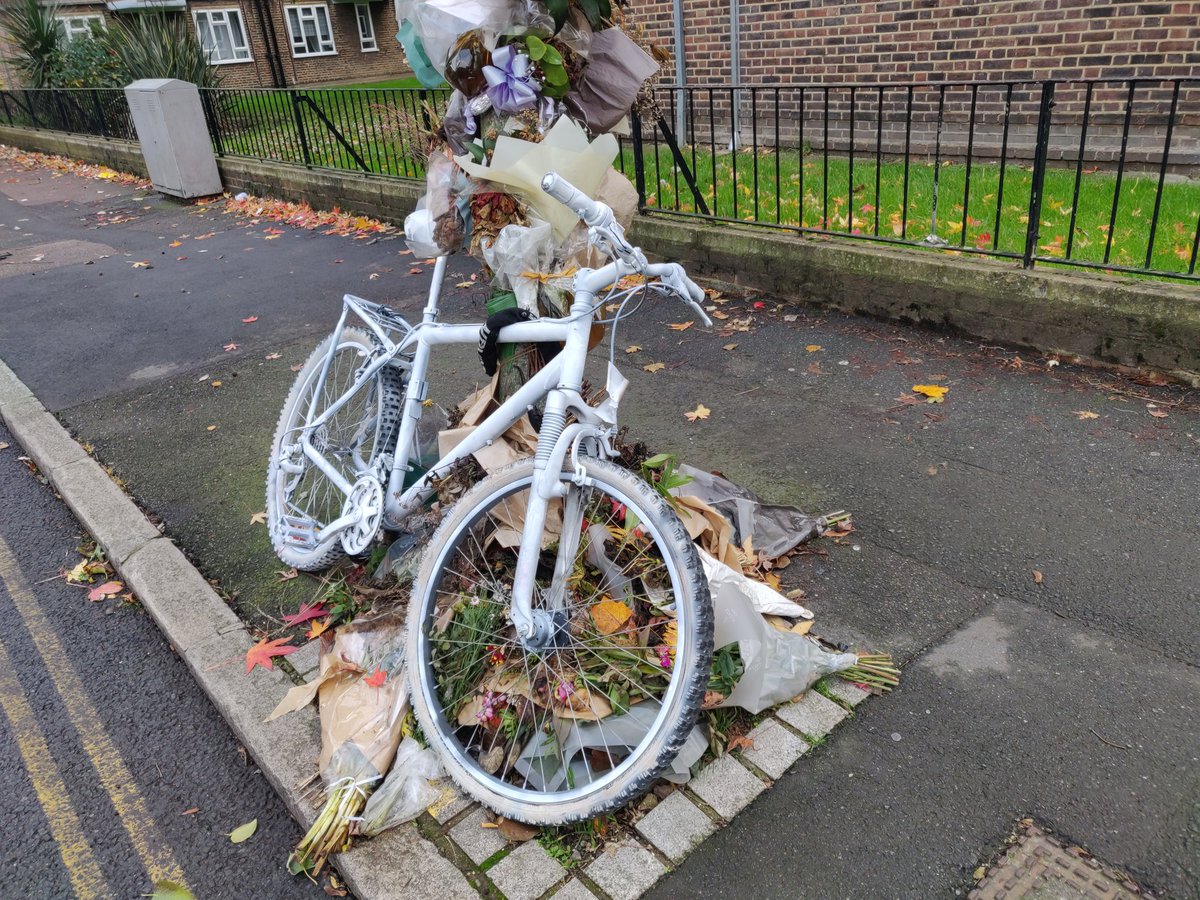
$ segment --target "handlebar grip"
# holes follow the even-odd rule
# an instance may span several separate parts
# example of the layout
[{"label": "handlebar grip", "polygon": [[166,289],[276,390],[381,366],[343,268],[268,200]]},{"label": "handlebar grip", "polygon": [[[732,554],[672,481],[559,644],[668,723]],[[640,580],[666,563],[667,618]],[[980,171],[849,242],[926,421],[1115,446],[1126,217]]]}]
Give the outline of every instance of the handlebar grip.
[{"label": "handlebar grip", "polygon": [[542,189],[553,198],[572,210],[589,226],[598,224],[604,217],[601,206],[556,173],[550,172],[545,175],[541,182]]}]

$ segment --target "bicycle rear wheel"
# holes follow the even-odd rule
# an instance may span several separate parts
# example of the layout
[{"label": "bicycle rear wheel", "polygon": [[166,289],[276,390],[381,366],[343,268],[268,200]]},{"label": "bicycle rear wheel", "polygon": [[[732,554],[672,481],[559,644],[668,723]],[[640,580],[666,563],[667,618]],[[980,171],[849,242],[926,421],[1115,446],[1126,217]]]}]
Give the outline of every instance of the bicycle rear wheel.
[{"label": "bicycle rear wheel", "polygon": [[[303,454],[299,441],[302,428],[353,388],[357,373],[378,346],[365,331],[345,327],[335,349],[332,333],[316,347],[298,374],[283,407],[272,444],[266,483],[267,522],[273,547],[281,561],[300,570],[313,571],[327,567],[346,555],[339,534],[325,537],[320,532],[343,513],[347,498],[334,481]],[[378,467],[381,455],[392,453],[400,425],[405,385],[404,374],[389,365],[377,371],[311,438],[316,449],[351,486],[363,476],[387,477]],[[318,396],[317,385],[327,357],[331,358],[327,374]],[[367,544],[374,535],[364,535]]]},{"label": "bicycle rear wheel", "polygon": [[567,500],[553,504],[537,575],[533,608],[555,635],[539,649],[530,649],[517,638],[509,617],[512,580],[533,473],[531,461],[521,462],[480,482],[450,512],[427,549],[409,611],[408,655],[412,704],[420,725],[453,778],[468,794],[509,818],[536,824],[556,824],[589,818],[616,809],[646,790],[670,763],[693,728],[707,685],[712,652],[712,606],[698,554],[681,522],[661,496],[634,474],[605,461],[587,460],[585,485],[569,485]]}]

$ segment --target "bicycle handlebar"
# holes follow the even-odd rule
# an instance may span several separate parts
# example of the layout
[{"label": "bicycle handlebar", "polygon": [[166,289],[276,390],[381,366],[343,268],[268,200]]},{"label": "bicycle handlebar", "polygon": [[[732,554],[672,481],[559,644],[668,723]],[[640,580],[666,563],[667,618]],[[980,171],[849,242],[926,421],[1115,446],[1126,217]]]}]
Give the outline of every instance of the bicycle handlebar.
[{"label": "bicycle handlebar", "polygon": [[[607,205],[593,200],[556,173],[550,172],[542,178],[541,187],[550,196],[575,212],[584,223],[601,234],[618,257],[628,262],[635,262],[637,268],[644,271],[648,265],[641,251],[627,242],[622,228]],[[664,265],[659,279],[693,308],[705,325],[711,327],[712,321],[705,313],[701,305],[705,296],[703,289],[688,277],[683,267],[675,263]]]},{"label": "bicycle handlebar", "polygon": [[606,218],[605,211],[612,212],[608,207],[593,200],[554,172],[549,172],[542,178],[541,187],[551,197],[571,209],[589,226],[595,226],[603,223]]}]

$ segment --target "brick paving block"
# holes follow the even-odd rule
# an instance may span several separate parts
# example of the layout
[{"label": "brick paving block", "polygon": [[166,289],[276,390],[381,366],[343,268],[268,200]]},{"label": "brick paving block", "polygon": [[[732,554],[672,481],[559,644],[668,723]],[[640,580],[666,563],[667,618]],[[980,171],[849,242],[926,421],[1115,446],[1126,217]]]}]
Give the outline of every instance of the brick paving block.
[{"label": "brick paving block", "polygon": [[766,787],[761,780],[730,755],[725,755],[708,764],[688,785],[695,793],[725,819],[731,819],[754,799]]},{"label": "brick paving block", "polygon": [[830,677],[825,683],[827,689],[836,697],[854,707],[870,696],[870,692],[842,679],[837,677]]},{"label": "brick paving block", "polygon": [[748,738],[753,742],[753,747],[741,753],[745,759],[772,778],[779,779],[795,761],[810,749],[810,745],[773,719],[767,719],[750,732]]},{"label": "brick paving block", "polygon": [[453,827],[448,834],[477,866],[505,847],[507,842],[498,829],[482,827],[487,819],[484,809],[479,808]]},{"label": "brick paving block", "polygon": [[448,779],[443,779],[440,785],[441,794],[436,802],[429,807],[428,811],[436,821],[443,825],[471,805],[472,801],[465,795]]},{"label": "brick paving block", "polygon": [[715,830],[715,825],[705,813],[680,792],[674,792],[662,801],[641,820],[636,825],[637,830],[669,858],[676,862],[681,861],[696,846]]},{"label": "brick paving block", "polygon": [[508,900],[532,900],[539,897],[564,877],[564,870],[558,862],[548,855],[544,848],[535,840],[530,840],[519,847],[486,872],[487,875]]},{"label": "brick paving block", "polygon": [[551,900],[596,900],[596,895],[592,893],[590,889],[579,880],[571,880],[564,885],[557,892],[553,894]]},{"label": "brick paving block", "polygon": [[631,840],[608,845],[587,870],[587,875],[614,900],[635,900],[651,887],[668,870],[653,854]]},{"label": "brick paving block", "polygon": [[810,689],[800,700],[781,706],[776,713],[779,718],[811,738],[819,738],[825,736],[843,719],[847,716],[847,711],[829,699]]},{"label": "brick paving block", "polygon": [[300,675],[307,681],[313,680],[318,673],[319,663],[319,641],[313,640],[302,646],[300,650],[290,655],[287,660]]}]

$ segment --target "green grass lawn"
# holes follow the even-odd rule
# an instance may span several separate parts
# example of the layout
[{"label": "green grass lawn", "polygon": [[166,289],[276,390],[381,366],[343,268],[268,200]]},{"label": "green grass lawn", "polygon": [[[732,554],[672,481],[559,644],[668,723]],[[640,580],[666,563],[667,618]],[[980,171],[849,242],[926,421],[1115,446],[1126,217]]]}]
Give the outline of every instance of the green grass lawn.
[{"label": "green grass lawn", "polygon": [[[215,95],[222,127],[222,148],[225,153],[355,171],[365,170],[380,174],[414,178],[423,176],[425,149],[415,126],[422,116],[422,94],[404,83],[389,83],[332,89],[317,88],[291,91],[233,91]],[[429,102],[440,95],[432,90],[424,95]]]},{"label": "green grass lawn", "polygon": [[[713,214],[727,218],[918,241],[933,233],[951,246],[1024,253],[1032,178],[1031,166],[1009,162],[1003,168],[1003,191],[999,164],[973,164],[970,169],[970,191],[964,211],[967,167],[944,163],[937,169],[937,219],[932,222],[935,165],[923,158],[911,162],[907,176],[907,217],[904,213],[905,170],[903,160],[880,165],[877,190],[875,160],[855,160],[851,185],[849,160],[810,152],[801,159],[798,151],[714,154],[697,149],[694,156],[697,186]],[[1075,165],[1047,168],[1036,255],[1065,259],[1069,246],[1072,260],[1104,261],[1116,184],[1116,173],[1084,168],[1075,204]],[[1150,268],[1167,272],[1187,272],[1200,213],[1200,183],[1168,180],[1163,189]],[[1144,267],[1158,184],[1157,173],[1124,173],[1108,261],[1119,266]],[[662,148],[645,147],[647,205],[663,209],[698,212],[697,204],[667,149]],[[632,177],[632,149],[626,145],[622,161]],[[685,160],[692,166],[692,149],[684,147]]]},{"label": "green grass lawn", "polygon": [[347,88],[400,89],[415,89],[419,90],[423,87],[419,80],[416,76],[410,76],[403,78],[393,79],[374,82],[357,83],[343,86]]}]

